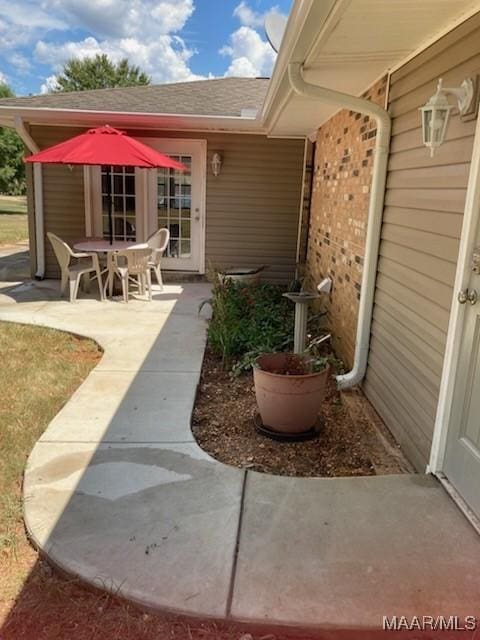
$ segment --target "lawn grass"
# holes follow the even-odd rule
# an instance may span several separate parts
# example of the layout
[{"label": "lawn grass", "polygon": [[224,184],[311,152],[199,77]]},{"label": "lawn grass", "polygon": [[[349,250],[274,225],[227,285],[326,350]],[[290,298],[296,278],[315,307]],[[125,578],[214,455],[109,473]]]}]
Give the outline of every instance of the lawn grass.
[{"label": "lawn grass", "polygon": [[0,196],[0,246],[16,244],[22,242],[28,241],[28,227],[26,197],[22,196]]},{"label": "lawn grass", "polygon": [[[41,559],[29,543],[22,524],[22,477],[27,458],[36,441],[51,420],[98,361],[101,355],[95,343],[66,333],[40,327],[0,322],[1,392],[0,397],[0,640],[147,640],[239,640],[247,630],[232,624],[218,625],[214,622],[185,620],[173,615],[154,615],[144,612],[113,595],[88,589],[75,580],[60,575]],[[269,635],[265,631],[251,635],[255,639],[284,640],[286,635]]]},{"label": "lawn grass", "polygon": [[18,541],[18,526],[21,522],[21,488],[22,474],[28,454],[48,424],[97,362],[101,354],[95,343],[66,333],[44,328],[2,322],[0,326],[0,360],[2,364],[2,391],[0,398],[0,552],[16,552]]},{"label": "lawn grass", "polygon": [[35,443],[51,420],[98,361],[101,354],[95,342],[50,329],[2,322],[0,326],[0,352],[2,388],[0,395],[0,557],[2,564],[0,579],[0,603],[8,602],[16,596],[36,559],[25,537],[22,522],[22,477],[27,458]]},{"label": "lawn grass", "polygon": [[26,196],[10,196],[0,195],[0,214],[27,214],[27,205]]}]

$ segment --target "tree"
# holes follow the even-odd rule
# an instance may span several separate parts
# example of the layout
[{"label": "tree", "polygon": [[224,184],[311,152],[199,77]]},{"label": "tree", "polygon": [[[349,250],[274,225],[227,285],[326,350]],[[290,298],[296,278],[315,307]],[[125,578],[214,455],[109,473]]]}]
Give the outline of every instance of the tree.
[{"label": "tree", "polygon": [[141,71],[138,66],[131,66],[126,58],[117,63],[112,62],[106,54],[97,54],[96,56],[79,59],[71,59],[65,64],[61,73],[57,78],[58,87],[55,91],[63,92],[78,91],[118,87],[125,87],[139,85],[149,85],[151,80],[148,75]]},{"label": "tree", "polygon": [[15,95],[8,85],[4,83],[0,83],[0,98],[6,98],[15,97]]},{"label": "tree", "polygon": [[[26,189],[25,180],[25,166],[23,161],[23,157],[25,153],[24,145],[16,132],[8,128],[0,128],[0,193],[8,195],[19,195],[24,194]],[[0,99],[14,97],[13,91],[5,84],[0,84]]]}]

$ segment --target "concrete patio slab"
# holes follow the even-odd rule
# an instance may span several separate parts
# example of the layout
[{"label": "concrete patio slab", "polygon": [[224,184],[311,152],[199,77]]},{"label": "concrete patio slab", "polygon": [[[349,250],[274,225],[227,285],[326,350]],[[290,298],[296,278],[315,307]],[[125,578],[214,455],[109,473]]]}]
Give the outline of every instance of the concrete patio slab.
[{"label": "concrete patio slab", "polygon": [[153,371],[200,372],[202,363],[205,344],[205,334],[206,324],[204,319],[185,315],[168,316],[162,313],[150,320],[153,324],[149,324],[143,320],[135,325],[135,318],[129,318],[133,325],[120,336],[101,340],[102,344],[109,347],[97,368],[100,371]]},{"label": "concrete patio slab", "polygon": [[145,606],[220,617],[225,616],[235,551],[244,472],[216,463],[192,444],[155,446],[97,445],[38,443],[33,451],[25,477],[26,525],[36,543],[58,567],[96,586],[114,591]]},{"label": "concrete patio slab", "polygon": [[92,372],[50,424],[39,440],[43,442],[52,441],[68,442],[180,442],[195,441],[190,426],[192,409],[195,397],[198,380],[198,373],[156,372],[126,372],[97,370]]},{"label": "concrete patio slab", "polygon": [[[167,284],[163,292],[156,292],[154,287],[154,292],[153,296],[154,300],[161,300],[166,312],[177,314],[183,314],[197,316],[200,305],[203,301],[211,298],[211,284],[206,282],[203,283],[199,282],[191,286],[186,287],[182,284]],[[209,309],[208,304],[204,309]]]},{"label": "concrete patio slab", "polygon": [[[45,302],[53,298],[54,293],[37,286],[37,283],[31,280],[23,282],[15,282],[1,281],[1,286],[2,292],[0,295],[0,305],[11,303],[17,304],[22,303]],[[55,291],[55,297],[57,295]]]},{"label": "concrete patio slab", "polygon": [[0,247],[0,281],[6,282],[11,281],[22,281],[26,279],[30,276],[30,257],[28,244],[24,243]]},{"label": "concrete patio slab", "polygon": [[0,294],[0,310],[2,318],[8,321],[32,324],[36,323],[37,312],[44,308],[47,303],[44,301],[40,301],[23,303],[21,307],[20,307],[8,296]]},{"label": "concrete patio slab", "polygon": [[[89,337],[96,339],[103,347],[115,341],[118,342],[127,337],[127,322],[129,334],[138,338],[143,334],[147,340],[155,340],[162,328],[169,318],[169,314],[162,312],[162,306],[156,304],[157,314],[140,314],[120,303],[110,301],[102,303],[95,299],[84,299],[72,304],[65,301],[57,299],[44,304],[41,314],[37,314],[35,320],[37,324],[46,324],[61,330],[72,331],[74,326],[77,332],[88,332]],[[26,304],[22,303],[19,309],[25,308]],[[145,352],[146,346],[141,352]]]},{"label": "concrete patio slab", "polygon": [[247,479],[232,607],[232,617],[244,620],[297,624],[300,619],[305,625],[342,628],[381,628],[382,616],[447,615],[478,615],[480,598],[480,538],[437,481],[431,476],[408,475],[349,478],[289,478],[249,472]]}]

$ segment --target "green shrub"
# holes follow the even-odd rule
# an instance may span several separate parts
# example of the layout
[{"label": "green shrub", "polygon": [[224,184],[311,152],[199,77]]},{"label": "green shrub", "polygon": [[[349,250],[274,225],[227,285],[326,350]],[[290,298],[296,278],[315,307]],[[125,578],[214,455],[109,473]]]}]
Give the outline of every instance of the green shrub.
[{"label": "green shrub", "polygon": [[212,301],[213,314],[208,333],[210,346],[214,353],[221,357],[225,367],[232,367],[235,373],[250,368],[254,360],[260,353],[286,350],[292,346],[294,329],[294,305],[282,295],[282,288],[268,284],[248,284],[229,281],[222,283],[217,279],[214,285]]}]

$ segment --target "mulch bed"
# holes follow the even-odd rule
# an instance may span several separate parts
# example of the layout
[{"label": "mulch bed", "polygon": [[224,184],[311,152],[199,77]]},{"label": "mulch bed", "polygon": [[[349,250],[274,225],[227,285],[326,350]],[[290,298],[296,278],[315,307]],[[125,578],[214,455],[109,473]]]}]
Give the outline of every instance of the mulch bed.
[{"label": "mulch bed", "polygon": [[220,461],[234,466],[278,475],[297,476],[362,476],[380,473],[399,473],[403,471],[396,458],[382,443],[373,425],[363,416],[352,418],[336,388],[334,377],[330,379],[322,411],[324,425],[317,439],[301,442],[278,442],[256,432],[253,423],[256,406],[252,372],[234,378],[223,369],[221,361],[207,349],[204,360],[201,378],[192,420],[192,430],[200,446],[212,456]]}]

